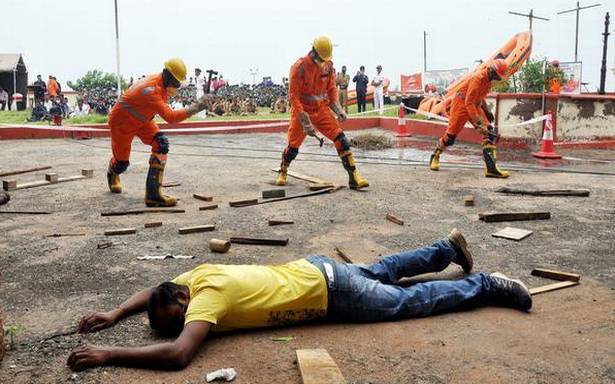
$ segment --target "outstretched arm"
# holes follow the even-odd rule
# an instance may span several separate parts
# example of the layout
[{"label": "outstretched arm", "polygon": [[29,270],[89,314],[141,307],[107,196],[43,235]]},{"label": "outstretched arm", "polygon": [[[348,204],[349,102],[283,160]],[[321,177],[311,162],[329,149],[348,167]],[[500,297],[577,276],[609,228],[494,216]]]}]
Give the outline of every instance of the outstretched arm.
[{"label": "outstretched arm", "polygon": [[91,367],[106,365],[146,368],[153,369],[180,370],[187,366],[191,361],[208,334],[211,323],[204,321],[192,321],[186,325],[178,338],[172,342],[161,343],[143,347],[130,348],[124,347],[107,347],[83,346],[76,349],[69,356],[67,364],[72,370],[81,370]]},{"label": "outstretched arm", "polygon": [[134,294],[131,297],[114,309],[106,312],[97,312],[84,316],[80,321],[78,328],[78,333],[83,333],[94,332],[112,326],[119,320],[131,315],[145,310],[152,292],[152,288],[148,288]]}]

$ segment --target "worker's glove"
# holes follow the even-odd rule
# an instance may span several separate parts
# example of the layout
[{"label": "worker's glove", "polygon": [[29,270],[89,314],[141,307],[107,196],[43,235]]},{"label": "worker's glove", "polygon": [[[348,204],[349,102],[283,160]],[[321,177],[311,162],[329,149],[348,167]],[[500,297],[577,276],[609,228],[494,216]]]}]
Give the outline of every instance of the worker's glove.
[{"label": "worker's glove", "polygon": [[335,113],[337,118],[339,122],[344,122],[347,118],[347,116],[345,112],[338,103],[332,103],[330,107],[333,112]]},{"label": "worker's glove", "polygon": [[486,128],[483,126],[479,126],[479,129],[483,136],[487,137],[489,143],[494,144],[498,141],[500,136],[495,132],[495,128],[493,125],[489,124]]},{"label": "worker's glove", "polygon": [[304,132],[309,136],[316,136],[316,133],[307,112],[302,112],[300,113],[299,114],[299,119],[302,126]]}]

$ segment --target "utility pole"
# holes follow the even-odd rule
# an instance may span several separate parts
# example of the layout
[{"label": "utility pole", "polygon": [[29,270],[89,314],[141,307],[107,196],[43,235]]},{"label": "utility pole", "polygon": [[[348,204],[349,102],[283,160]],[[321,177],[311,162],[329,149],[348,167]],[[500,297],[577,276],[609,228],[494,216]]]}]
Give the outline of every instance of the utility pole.
[{"label": "utility pole", "polygon": [[529,14],[523,14],[518,12],[510,11],[507,13],[514,15],[521,16],[529,18],[529,28],[530,32],[532,31],[533,23],[533,19],[537,19],[547,21],[551,20],[550,19],[542,17],[536,16],[534,15],[533,10],[531,8]]},{"label": "utility pole", "polygon": [[587,6],[581,7],[579,2],[577,0],[577,4],[576,8],[559,12],[557,14],[559,15],[572,12],[576,12],[576,21],[575,44],[575,48],[574,61],[577,62],[578,60],[578,48],[579,26],[579,15],[580,11],[586,9],[596,7],[601,5],[600,3]]},{"label": "utility pole", "polygon": [[117,96],[119,100],[121,93],[121,88],[120,65],[120,59],[119,38],[119,34],[118,13],[118,9],[117,0],[114,0],[115,10],[115,21],[116,43],[116,62],[117,68],[116,66],[117,84]]},{"label": "utility pole", "polygon": [[608,36],[610,35],[609,30],[610,17],[607,11],[605,19],[605,29],[603,34],[604,38],[603,45],[603,52],[601,70],[600,81],[599,94],[605,94],[606,67],[607,57]]},{"label": "utility pole", "polygon": [[428,71],[427,70],[427,66],[426,57],[427,59],[426,50],[426,38],[427,34],[425,30],[423,36],[424,59],[424,72]]}]

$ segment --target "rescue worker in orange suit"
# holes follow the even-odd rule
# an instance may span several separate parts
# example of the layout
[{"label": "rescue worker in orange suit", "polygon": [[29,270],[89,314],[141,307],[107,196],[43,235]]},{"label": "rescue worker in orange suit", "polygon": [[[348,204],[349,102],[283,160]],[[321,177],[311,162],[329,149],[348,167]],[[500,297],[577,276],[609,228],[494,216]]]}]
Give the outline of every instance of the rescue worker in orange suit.
[{"label": "rescue worker in orange suit", "polygon": [[452,102],[447,130],[439,140],[438,144],[430,159],[430,169],[438,172],[440,156],[447,146],[453,145],[457,136],[468,121],[484,135],[482,143],[486,177],[505,178],[509,176],[508,172],[500,170],[497,166],[496,161],[497,156],[495,143],[498,136],[485,111],[484,101],[491,88],[491,83],[505,78],[508,70],[508,65],[503,59],[496,59],[491,65],[472,75],[470,79],[458,91]]},{"label": "rescue worker in orange suit", "polygon": [[288,134],[288,145],[283,152],[280,170],[276,180],[276,185],[287,185],[287,171],[290,164],[296,157],[300,147],[306,136],[316,136],[315,129],[320,132],[334,143],[343,165],[349,176],[349,187],[353,189],[361,189],[369,186],[369,182],[361,177],[356,169],[354,158],[350,150],[350,144],[339,124],[347,119],[347,115],[339,104],[335,70],[331,61],[333,48],[332,41],[328,37],[322,36],[314,39],[311,51],[305,56],[296,61],[290,69],[289,99],[291,107],[291,113]]},{"label": "rescue worker in orange suit", "polygon": [[133,138],[136,136],[145,144],[152,147],[146,184],[145,203],[148,207],[165,206],[174,206],[177,202],[176,198],[162,193],[161,188],[169,146],[168,139],[153,120],[156,113],[169,123],[177,123],[199,112],[207,107],[209,103],[209,95],[203,96],[188,108],[173,111],[168,104],[168,99],[176,94],[178,89],[186,78],[186,67],[183,61],[177,58],[172,58],[165,62],[163,72],[145,78],[136,82],[124,92],[109,114],[109,123],[111,134],[112,157],[109,164],[107,175],[108,185],[111,192],[116,193],[122,193],[122,187],[119,175],[125,171],[129,165],[129,160]]}]

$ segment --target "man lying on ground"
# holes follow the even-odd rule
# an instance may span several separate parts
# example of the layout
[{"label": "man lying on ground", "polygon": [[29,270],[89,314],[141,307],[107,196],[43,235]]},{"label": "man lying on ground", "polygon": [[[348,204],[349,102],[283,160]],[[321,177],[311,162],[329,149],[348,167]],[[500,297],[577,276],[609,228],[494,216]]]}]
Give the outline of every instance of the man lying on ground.
[{"label": "man lying on ground", "polygon": [[82,318],[79,325],[79,333],[94,332],[114,325],[118,320],[147,309],[151,329],[163,336],[177,336],[176,340],[143,347],[115,347],[81,346],[72,351],[67,362],[71,369],[80,370],[90,367],[104,365],[139,367],[155,369],[181,369],[188,365],[204,341],[208,333],[269,326],[278,326],[316,320],[355,322],[375,322],[419,317],[484,305],[506,306],[525,311],[531,308],[532,300],[527,287],[520,281],[510,279],[499,273],[486,273],[471,274],[460,280],[431,281],[403,287],[396,284],[401,278],[443,270],[452,262],[462,267],[465,273],[470,273],[474,264],[465,239],[456,228],[446,238],[438,241],[431,246],[388,256],[371,265],[360,265],[340,263],[323,256],[313,256],[277,266],[239,265],[202,265],[154,288],[149,288],[135,294],[114,310],[91,314]]}]

